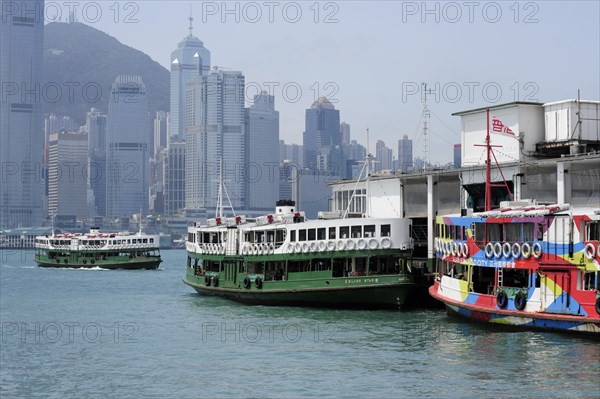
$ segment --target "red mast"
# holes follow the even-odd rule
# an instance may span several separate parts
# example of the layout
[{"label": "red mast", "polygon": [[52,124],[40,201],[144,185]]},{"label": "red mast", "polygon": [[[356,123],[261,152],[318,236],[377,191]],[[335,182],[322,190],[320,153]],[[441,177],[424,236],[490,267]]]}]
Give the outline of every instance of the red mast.
[{"label": "red mast", "polygon": [[[490,111],[488,107],[486,110],[486,135],[485,144],[475,144],[475,146],[486,146],[486,171],[485,194],[485,204],[484,211],[490,211],[492,207],[491,204],[491,187],[505,187],[512,201],[513,195],[509,187],[494,153],[493,152],[492,147],[502,147],[498,145],[491,145],[490,130]],[[491,184],[491,160],[490,155],[492,155],[503,180],[503,184]]]}]

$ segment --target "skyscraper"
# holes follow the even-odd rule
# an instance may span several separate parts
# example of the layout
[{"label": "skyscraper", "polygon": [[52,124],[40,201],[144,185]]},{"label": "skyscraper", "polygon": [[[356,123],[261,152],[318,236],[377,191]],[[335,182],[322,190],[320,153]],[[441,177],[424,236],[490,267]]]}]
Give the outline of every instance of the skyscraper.
[{"label": "skyscraper", "polygon": [[90,191],[89,195],[90,203],[90,215],[106,216],[106,156],[107,134],[107,115],[103,114],[95,108],[92,108],[86,115],[86,129],[88,133],[88,179],[87,186]]},{"label": "skyscraper", "polygon": [[164,111],[157,111],[154,121],[154,141],[153,139],[154,147],[153,156],[156,158],[160,157],[160,153],[167,147],[168,139],[167,135],[168,133],[168,125],[170,117],[169,114]]},{"label": "skyscraper", "polygon": [[50,135],[49,144],[48,177],[49,181],[48,206],[49,216],[62,215],[74,215],[80,217],[88,216],[87,191],[87,178],[85,168],[88,161],[88,133],[55,133]]},{"label": "skyscraper", "polygon": [[350,144],[350,126],[349,124],[345,122],[341,122],[340,127],[342,144]]},{"label": "skyscraper", "polygon": [[409,171],[412,167],[413,163],[412,144],[412,140],[407,138],[409,137],[404,134],[403,138],[398,141],[398,163],[397,167],[400,171],[405,173]]},{"label": "skyscraper", "polygon": [[193,18],[190,17],[189,35],[184,38],[178,45],[177,49],[171,53],[171,73],[169,134],[175,137],[179,140],[184,140],[186,132],[185,113],[186,108],[185,101],[187,84],[191,82],[195,82],[198,76],[204,76],[208,75],[210,68],[210,51],[204,47],[204,43],[192,34],[192,24]]},{"label": "skyscraper", "polygon": [[279,197],[279,112],[274,109],[275,98],[264,91],[254,96],[254,104],[245,110],[246,114],[245,126],[246,132],[246,150],[247,156],[244,175],[246,182],[246,208],[268,210],[272,209]]},{"label": "skyscraper", "polygon": [[305,125],[305,129],[303,137],[304,167],[314,170],[317,170],[317,155],[318,151],[321,147],[340,145],[341,143],[340,116],[338,109],[337,111],[332,103],[324,97],[320,97],[312,104],[311,108],[306,110]]},{"label": "skyscraper", "polygon": [[454,167],[459,168],[461,167],[461,145],[460,143],[458,144],[454,144],[454,153],[453,151],[454,159]]},{"label": "skyscraper", "polygon": [[1,1],[0,6],[0,81],[2,85],[2,100],[0,104],[0,164],[2,168],[2,179],[0,179],[0,228],[41,225],[43,217],[43,201],[44,185],[42,173],[43,163],[44,129],[41,95],[44,33],[44,0],[25,0],[11,3],[12,7],[5,7],[9,2]]},{"label": "skyscraper", "polygon": [[375,170],[378,171],[387,170],[391,170],[393,166],[392,163],[393,162],[392,149],[387,147],[384,141],[378,140],[376,143],[376,158],[377,162],[375,165]]},{"label": "skyscraper", "polygon": [[111,88],[111,94],[109,102],[107,145],[107,158],[106,211],[108,217],[115,217],[130,216],[139,212],[148,213],[149,143],[149,124],[148,106],[145,87],[141,77],[122,75],[117,77]]},{"label": "skyscraper", "polygon": [[177,214],[185,208],[185,153],[186,149],[185,142],[178,142],[172,141],[163,152],[163,161],[164,169],[163,178],[164,200],[164,208],[165,213],[170,215]]},{"label": "skyscraper", "polygon": [[185,179],[186,211],[189,216],[200,214],[204,211],[213,212],[217,204],[221,160],[223,167],[223,176],[232,204],[235,208],[243,208],[245,204],[245,180],[244,176],[245,146],[244,75],[237,71],[225,71],[214,69],[206,76],[199,76],[195,82],[188,84],[186,94],[186,174]]}]

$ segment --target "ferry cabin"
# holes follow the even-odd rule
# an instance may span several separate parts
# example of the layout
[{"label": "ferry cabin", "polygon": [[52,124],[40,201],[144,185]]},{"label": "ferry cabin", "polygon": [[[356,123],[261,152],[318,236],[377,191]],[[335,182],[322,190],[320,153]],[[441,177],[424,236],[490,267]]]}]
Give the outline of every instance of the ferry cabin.
[{"label": "ferry cabin", "polygon": [[227,219],[224,224],[201,228],[190,227],[187,246],[188,254],[188,267],[193,268],[196,276],[205,276],[206,285],[236,288],[263,288],[263,281],[268,289],[270,282],[284,281],[288,282],[363,276],[374,277],[385,275],[397,275],[406,271],[406,261],[412,247],[410,235],[410,220],[398,219],[346,219],[305,221],[303,212],[289,215],[269,215],[257,219],[255,223],[247,223],[239,217]]},{"label": "ferry cabin", "polygon": [[540,211],[498,211],[471,217],[459,216],[437,217],[437,237],[435,241],[437,260],[436,264],[441,295],[451,300],[475,306],[482,309],[501,309],[532,312],[540,312],[598,317],[600,310],[597,297],[600,269],[600,216],[598,210],[578,213],[564,212],[550,213],[548,209]]},{"label": "ferry cabin", "polygon": [[70,264],[68,262],[93,265],[97,262],[109,260],[123,260],[141,258],[160,258],[158,236],[145,236],[112,234],[92,234],[88,235],[74,234],[36,237],[36,259],[45,259],[51,262]]}]

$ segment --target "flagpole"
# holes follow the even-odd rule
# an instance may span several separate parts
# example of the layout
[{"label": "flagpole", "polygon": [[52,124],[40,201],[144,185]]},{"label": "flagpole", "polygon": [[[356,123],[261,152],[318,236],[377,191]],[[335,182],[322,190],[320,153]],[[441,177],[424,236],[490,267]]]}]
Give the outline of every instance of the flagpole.
[{"label": "flagpole", "polygon": [[485,197],[485,211],[491,211],[491,185],[490,187],[491,179],[491,163],[490,154],[491,150],[490,135],[490,111],[488,107],[486,114],[486,154],[486,183],[485,188],[486,192]]}]

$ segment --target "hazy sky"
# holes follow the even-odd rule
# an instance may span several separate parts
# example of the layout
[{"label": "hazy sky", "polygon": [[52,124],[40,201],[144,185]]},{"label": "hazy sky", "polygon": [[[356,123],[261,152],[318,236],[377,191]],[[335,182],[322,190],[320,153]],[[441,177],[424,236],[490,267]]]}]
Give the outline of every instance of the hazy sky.
[{"label": "hazy sky", "polygon": [[[600,1],[481,2],[477,1],[440,2],[384,1],[291,2],[281,1],[235,2],[188,1],[81,2],[77,10],[77,19],[115,37],[123,43],[143,51],[168,69],[170,53],[188,32],[188,18],[192,4],[194,32],[211,52],[212,64],[242,71],[246,78],[249,99],[260,88],[274,92],[280,116],[281,139],[301,144],[305,111],[318,95],[327,95],[341,112],[341,120],[351,124],[352,138],[366,145],[366,128],[370,127],[372,152],[376,139],[383,139],[396,155],[398,138],[405,134],[414,139],[414,156],[423,156],[423,146],[419,125],[422,108],[420,83],[425,81],[435,92],[430,96],[432,161],[446,163],[452,160],[452,144],[459,142],[460,121],[450,113],[516,100],[548,102],[574,98],[580,88],[583,99],[600,100]],[[66,19],[70,2],[47,2],[46,18],[60,11]]]}]

